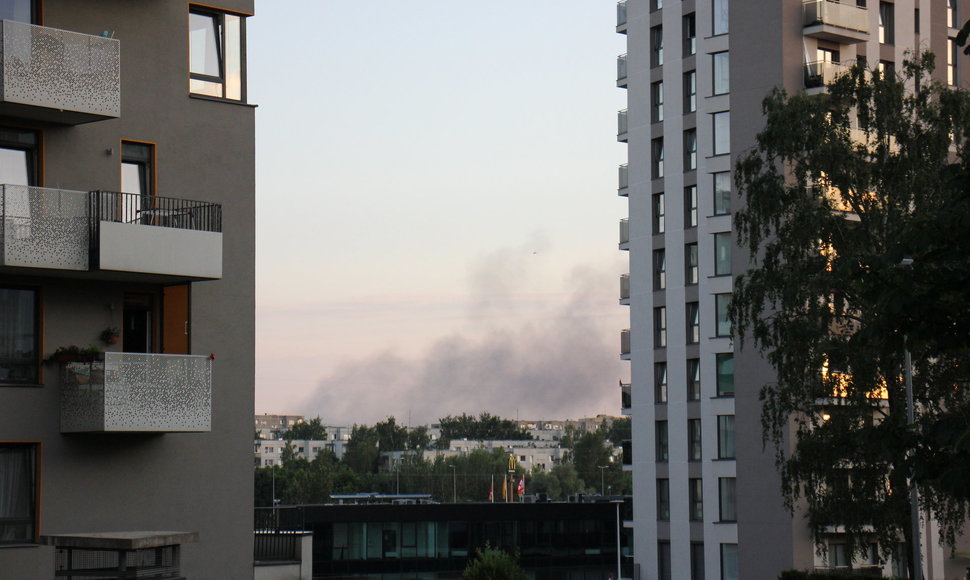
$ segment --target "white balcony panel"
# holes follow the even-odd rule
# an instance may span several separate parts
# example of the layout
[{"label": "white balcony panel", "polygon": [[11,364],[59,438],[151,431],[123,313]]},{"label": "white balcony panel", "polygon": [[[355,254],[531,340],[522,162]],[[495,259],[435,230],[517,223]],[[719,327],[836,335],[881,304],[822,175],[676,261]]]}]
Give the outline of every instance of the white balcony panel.
[{"label": "white balcony panel", "polygon": [[65,363],[62,368],[60,420],[62,432],[206,432],[211,430],[211,359],[207,356],[106,352],[103,361]]},{"label": "white balcony panel", "polygon": [[88,197],[86,193],[80,192],[12,185],[0,185],[0,265],[6,266],[88,271],[89,263],[89,238]]},{"label": "white balcony panel", "polygon": [[119,117],[121,97],[120,66],[120,44],[118,40],[11,21],[0,21],[0,80],[2,84],[2,96],[0,110],[3,114],[70,125]]},{"label": "white balcony panel", "polygon": [[204,279],[217,279],[222,277],[222,233],[138,224],[101,221],[99,227],[99,268],[103,270],[168,275]]},{"label": "white balcony panel", "polygon": [[810,0],[803,3],[804,35],[835,42],[849,44],[867,41],[869,36],[869,20],[867,8],[857,6],[853,3],[836,2],[831,0]]}]

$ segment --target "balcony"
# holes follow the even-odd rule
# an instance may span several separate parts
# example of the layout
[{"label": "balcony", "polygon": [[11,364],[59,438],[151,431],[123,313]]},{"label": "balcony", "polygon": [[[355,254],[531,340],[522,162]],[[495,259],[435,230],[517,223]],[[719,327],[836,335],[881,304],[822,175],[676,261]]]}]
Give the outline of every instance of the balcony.
[{"label": "balcony", "polygon": [[622,88],[627,88],[627,54],[622,54],[617,57],[617,87]]},{"label": "balcony", "polygon": [[[806,64],[805,75],[805,87],[811,92],[824,92],[826,87],[837,79],[841,75],[847,72],[851,69],[851,65],[846,63],[827,61],[815,61]],[[820,91],[814,91],[811,89],[820,89]]]},{"label": "balcony", "polygon": [[629,191],[629,171],[628,164],[622,164],[618,166],[618,195],[624,197],[628,197]]},{"label": "balcony", "polygon": [[633,445],[632,440],[622,440],[622,463],[625,469],[633,465]]},{"label": "balcony", "polygon": [[623,360],[630,360],[631,354],[631,336],[630,329],[621,330],[620,341],[621,344],[620,349],[620,358]]},{"label": "balcony", "polygon": [[0,185],[0,267],[100,272],[99,277],[108,278],[135,274],[163,276],[168,280],[216,279],[222,277],[221,205],[180,199],[107,192],[84,192],[12,185]]},{"label": "balcony", "polygon": [[859,43],[867,41],[869,37],[869,17],[867,8],[856,6],[855,2],[849,3],[838,2],[831,0],[809,0],[803,3],[803,13],[804,35],[815,38],[845,44]]},{"label": "balcony", "polygon": [[629,274],[622,274],[620,277],[620,292],[619,301],[620,305],[630,305],[630,285]]},{"label": "balcony", "polygon": [[621,410],[623,415],[627,416],[631,414],[632,402],[632,384],[620,382],[621,392]]},{"label": "balcony", "polygon": [[0,115],[67,125],[72,125],[120,117],[120,44],[119,40],[66,31],[14,21],[0,21],[0,90]]},{"label": "balcony", "polygon": [[629,250],[630,242],[629,220],[626,218],[622,218],[619,223],[619,239],[618,248],[621,250]]},{"label": "balcony", "polygon": [[619,142],[626,143],[628,139],[627,130],[628,132],[628,111],[625,109],[618,111],[617,119],[618,127],[617,139]]},{"label": "balcony", "polygon": [[626,0],[622,0],[617,3],[617,21],[616,30],[618,33],[625,34],[627,33],[627,4]]},{"label": "balcony", "polygon": [[123,433],[208,432],[211,428],[211,360],[209,356],[105,352],[102,359],[91,362],[66,362],[61,365],[61,394],[60,417],[62,433]]}]

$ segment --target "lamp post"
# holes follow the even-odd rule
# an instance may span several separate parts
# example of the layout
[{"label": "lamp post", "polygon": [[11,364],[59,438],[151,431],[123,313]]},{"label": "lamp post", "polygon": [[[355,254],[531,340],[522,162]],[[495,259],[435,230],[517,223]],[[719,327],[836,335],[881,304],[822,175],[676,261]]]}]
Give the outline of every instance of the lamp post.
[{"label": "lamp post", "polygon": [[601,495],[605,495],[605,470],[609,467],[607,466],[598,466],[599,471],[600,469],[601,475]]},{"label": "lamp post", "polygon": [[457,485],[456,466],[451,464],[451,468],[453,472],[453,503],[457,503]]},{"label": "lamp post", "polygon": [[621,530],[620,509],[620,505],[624,502],[621,500],[611,502],[616,504],[616,547],[617,557],[616,561],[617,569],[617,580],[622,580],[621,554]]}]

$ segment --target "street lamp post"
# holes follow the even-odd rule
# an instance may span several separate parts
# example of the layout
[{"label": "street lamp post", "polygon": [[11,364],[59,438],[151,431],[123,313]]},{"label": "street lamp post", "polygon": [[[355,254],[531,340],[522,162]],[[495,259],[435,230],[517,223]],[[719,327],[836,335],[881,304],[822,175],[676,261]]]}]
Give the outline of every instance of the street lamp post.
[{"label": "street lamp post", "polygon": [[456,466],[451,464],[451,468],[453,472],[453,503],[457,503],[457,485]]},{"label": "street lamp post", "polygon": [[599,471],[600,469],[601,475],[601,495],[605,495],[605,470],[609,467],[607,466],[598,466]]}]

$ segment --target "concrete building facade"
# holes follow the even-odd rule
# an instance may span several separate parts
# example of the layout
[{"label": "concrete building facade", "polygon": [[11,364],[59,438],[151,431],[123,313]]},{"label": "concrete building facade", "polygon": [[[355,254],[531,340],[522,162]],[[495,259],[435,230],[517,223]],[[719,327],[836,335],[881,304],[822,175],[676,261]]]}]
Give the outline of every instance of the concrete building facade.
[{"label": "concrete building facade", "polygon": [[246,21],[253,11],[253,0],[224,0],[217,3],[35,0],[14,0],[0,5],[2,56],[0,64],[0,390],[0,577],[53,579],[55,570],[86,569],[78,557],[88,547],[105,567],[112,550],[156,550],[189,578],[252,578],[252,480],[250,446],[254,372],[254,108],[246,98]]},{"label": "concrete building facade", "polygon": [[[630,306],[630,328],[621,332],[621,358],[631,361],[631,385],[622,385],[625,412],[633,416],[632,466],[634,485],[635,555],[639,578],[774,579],[782,569],[836,567],[846,563],[817,556],[805,525],[783,507],[772,449],[762,447],[759,389],[772,380],[773,371],[748,342],[743,350],[733,340],[727,310],[734,278],[749,267],[746,251],[735,247],[731,214],[738,202],[731,171],[737,158],[751,148],[763,122],[760,102],[773,87],[784,87],[788,92],[817,91],[854,61],[864,58],[870,67],[900,70],[907,50],[928,49],[937,54],[937,80],[966,86],[968,59],[958,55],[953,40],[970,11],[966,0],[771,0],[627,0],[618,4],[618,32],[627,36],[627,53],[618,57],[618,86],[627,91],[628,105],[618,116],[618,141],[628,144],[628,162],[619,168],[619,194],[628,200],[628,217],[620,223],[620,249],[629,252],[629,273],[620,280],[620,303]],[[949,565],[932,541],[928,558],[940,578],[964,573],[958,562]],[[873,563],[890,573],[893,563]]]}]

